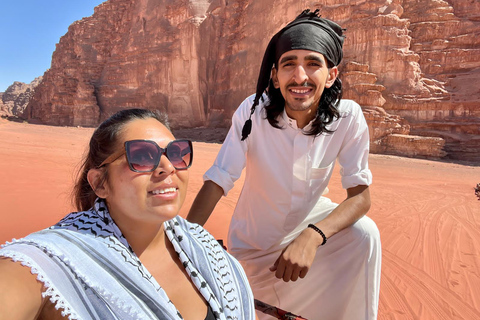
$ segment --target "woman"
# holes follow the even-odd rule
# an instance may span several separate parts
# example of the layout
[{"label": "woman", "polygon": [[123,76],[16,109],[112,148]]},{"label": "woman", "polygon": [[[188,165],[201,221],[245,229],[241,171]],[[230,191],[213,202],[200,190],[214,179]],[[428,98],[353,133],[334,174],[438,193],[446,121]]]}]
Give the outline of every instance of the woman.
[{"label": "woman", "polygon": [[83,163],[75,190],[75,202],[79,211],[68,215],[52,227],[4,245],[0,251],[0,319],[181,319],[192,320],[215,319],[255,319],[253,297],[244,273],[238,262],[224,251],[211,235],[198,225],[189,223],[177,215],[185,198],[188,179],[188,170],[193,160],[192,145],[189,140],[176,140],[157,113],[141,109],[130,109],[118,112],[100,125],[95,131],[90,141],[89,151]]}]

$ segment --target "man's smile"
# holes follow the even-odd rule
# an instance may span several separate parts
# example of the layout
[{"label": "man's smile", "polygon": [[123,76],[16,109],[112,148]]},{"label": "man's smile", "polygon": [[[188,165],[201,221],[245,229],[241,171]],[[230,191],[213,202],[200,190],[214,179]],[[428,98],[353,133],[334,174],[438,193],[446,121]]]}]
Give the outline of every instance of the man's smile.
[{"label": "man's smile", "polygon": [[289,89],[292,93],[301,94],[305,94],[312,91],[312,89],[299,89],[291,88]]}]

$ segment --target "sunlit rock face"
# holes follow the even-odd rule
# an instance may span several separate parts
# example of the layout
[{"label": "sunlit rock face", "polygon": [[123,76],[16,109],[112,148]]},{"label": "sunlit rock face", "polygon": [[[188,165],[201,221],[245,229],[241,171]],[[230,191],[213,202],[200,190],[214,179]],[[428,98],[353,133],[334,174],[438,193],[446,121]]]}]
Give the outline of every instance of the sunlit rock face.
[{"label": "sunlit rock face", "polygon": [[340,67],[340,75],[345,87],[344,97],[354,99],[362,105],[371,131],[372,152],[387,153],[419,157],[448,158],[480,161],[480,50],[478,38],[480,34],[480,2],[468,0],[364,0],[337,1],[333,0],[307,1],[199,0],[195,1],[109,0],[97,7],[93,16],[75,22],[61,39],[53,55],[51,69],[47,71],[23,115],[31,121],[55,125],[95,126],[108,115],[122,108],[139,107],[157,109],[167,112],[172,126],[177,128],[204,127],[225,127],[229,125],[231,116],[240,102],[254,91],[263,53],[271,36],[305,8],[320,9],[323,16],[336,21],[347,29],[344,48],[345,58]]}]

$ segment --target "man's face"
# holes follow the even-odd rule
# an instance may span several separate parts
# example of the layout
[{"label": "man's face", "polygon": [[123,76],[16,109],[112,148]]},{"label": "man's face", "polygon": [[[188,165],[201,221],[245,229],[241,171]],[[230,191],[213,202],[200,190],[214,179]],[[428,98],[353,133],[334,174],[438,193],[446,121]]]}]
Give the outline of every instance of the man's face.
[{"label": "man's face", "polygon": [[285,108],[289,116],[298,120],[297,116],[306,117],[313,119],[316,113],[320,99],[324,89],[332,86],[338,74],[338,67],[328,68],[326,60],[322,54],[313,51],[305,50],[291,50],[283,54],[279,59],[277,68],[272,68],[272,78],[275,88],[280,89],[281,93],[285,100]]}]

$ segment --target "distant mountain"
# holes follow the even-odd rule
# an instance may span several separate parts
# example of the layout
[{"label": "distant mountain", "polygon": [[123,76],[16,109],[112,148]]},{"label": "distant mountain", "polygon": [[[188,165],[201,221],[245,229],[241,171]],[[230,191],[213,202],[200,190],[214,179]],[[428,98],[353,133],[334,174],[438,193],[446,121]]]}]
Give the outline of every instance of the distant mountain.
[{"label": "distant mountain", "polygon": [[26,83],[16,81],[6,89],[6,91],[0,94],[0,117],[14,117],[18,116],[22,117],[23,113],[29,102],[34,93],[35,89],[42,80],[42,76],[36,78],[29,84],[24,84]]}]

